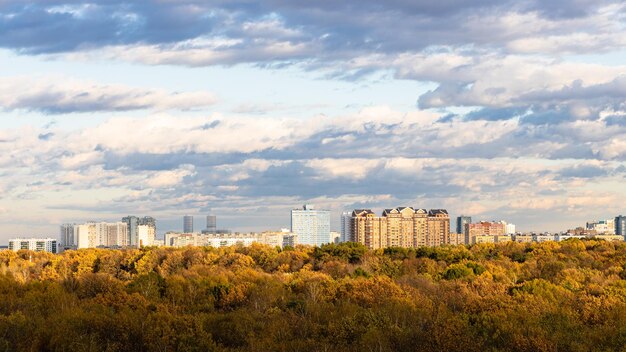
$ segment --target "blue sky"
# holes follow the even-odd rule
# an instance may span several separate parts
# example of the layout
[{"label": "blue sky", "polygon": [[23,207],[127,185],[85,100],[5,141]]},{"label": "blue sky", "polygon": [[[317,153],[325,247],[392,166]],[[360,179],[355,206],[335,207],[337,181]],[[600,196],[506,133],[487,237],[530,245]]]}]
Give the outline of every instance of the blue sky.
[{"label": "blue sky", "polygon": [[14,236],[57,235],[59,223],[117,219],[128,214],[156,216],[160,231],[180,229],[184,213],[197,215],[196,226],[203,226],[202,214],[216,213],[219,226],[244,231],[274,229],[289,226],[289,210],[309,202],[333,211],[333,228],[338,229],[338,215],[343,209],[406,206],[449,209],[451,215],[468,214],[477,219],[506,219],[522,230],[561,230],[626,212],[626,5],[613,1],[420,1],[263,1],[107,1],[101,2],[0,0],[0,240]]}]

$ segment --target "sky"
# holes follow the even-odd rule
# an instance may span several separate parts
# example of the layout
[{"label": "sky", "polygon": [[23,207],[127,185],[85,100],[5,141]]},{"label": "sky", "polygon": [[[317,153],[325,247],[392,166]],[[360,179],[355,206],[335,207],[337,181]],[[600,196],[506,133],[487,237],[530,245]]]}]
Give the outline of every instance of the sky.
[{"label": "sky", "polygon": [[523,231],[560,231],[626,213],[626,4],[620,1],[587,0],[443,1],[410,0],[278,1],[105,0],[92,3],[66,0],[0,0],[0,243],[17,236],[57,236],[61,222],[116,221],[129,214],[156,216],[159,232],[182,229],[182,215],[194,214],[196,230],[205,227],[203,215],[216,214],[219,227],[245,232],[290,227],[290,210],[309,203],[332,211],[331,229],[339,230],[339,214],[344,210],[405,206],[448,209],[451,216],[470,215],[476,220],[507,220]]}]

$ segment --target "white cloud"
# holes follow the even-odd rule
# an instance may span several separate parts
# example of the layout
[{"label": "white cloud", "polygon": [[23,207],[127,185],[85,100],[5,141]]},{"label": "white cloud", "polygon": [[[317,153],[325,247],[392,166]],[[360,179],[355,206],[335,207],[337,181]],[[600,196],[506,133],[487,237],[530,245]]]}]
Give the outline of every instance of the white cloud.
[{"label": "white cloud", "polygon": [[62,76],[46,76],[42,77],[30,76],[14,76],[12,77],[0,77],[0,107],[6,110],[14,110],[18,109],[38,111],[46,113],[61,113],[84,112],[139,110],[143,109],[160,110],[170,110],[174,109],[183,110],[205,108],[218,102],[215,95],[208,92],[168,92],[164,90],[139,88],[135,88],[117,84],[111,85],[105,85],[94,82],[84,81]]}]

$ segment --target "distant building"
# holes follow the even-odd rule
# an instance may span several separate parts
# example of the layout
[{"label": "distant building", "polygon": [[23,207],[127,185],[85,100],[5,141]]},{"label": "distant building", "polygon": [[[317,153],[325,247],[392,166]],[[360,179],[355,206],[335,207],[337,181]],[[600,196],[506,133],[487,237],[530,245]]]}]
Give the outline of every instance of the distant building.
[{"label": "distant building", "polygon": [[165,234],[165,245],[175,247],[198,246],[223,247],[235,245],[248,246],[254,243],[259,243],[268,245],[274,247],[282,247],[289,246],[294,247],[297,243],[297,236],[287,231],[269,231],[264,233],[234,234],[208,234],[190,233],[192,234],[169,232]]},{"label": "distant building", "polygon": [[624,241],[624,237],[619,235],[611,234],[599,234],[601,235],[596,235],[591,238],[597,239],[601,239],[607,241]]},{"label": "distant building", "polygon": [[206,217],[206,229],[205,229],[207,233],[216,233],[217,229],[217,220],[215,215],[209,215],[207,216]]},{"label": "distant building", "polygon": [[130,247],[131,246],[136,247],[137,245],[137,228],[139,224],[139,218],[135,216],[128,216],[123,218],[122,217],[122,222],[126,223],[127,227],[127,234],[129,238]]},{"label": "distant building", "polygon": [[485,235],[477,235],[473,237],[472,238],[473,244],[490,243],[495,243],[495,237],[497,236]]},{"label": "distant building", "polygon": [[513,238],[515,242],[524,243],[530,243],[534,241],[534,238],[532,234],[516,234]]},{"label": "distant building", "polygon": [[555,235],[548,233],[544,233],[540,234],[536,234],[532,235],[532,237],[534,242],[540,242],[538,243],[549,241],[555,241],[556,239]]},{"label": "distant building", "polygon": [[512,235],[514,235],[516,232],[516,225],[511,223],[507,223],[505,227],[505,234]]},{"label": "distant building", "polygon": [[148,225],[138,225],[137,230],[137,247],[152,246],[154,243],[156,234],[154,226]]},{"label": "distant building", "polygon": [[60,226],[60,233],[59,237],[60,243],[58,244],[62,247],[67,248],[77,247],[77,240],[75,232],[75,228],[76,224],[67,223]]},{"label": "distant building", "polygon": [[462,216],[464,215],[457,217],[456,229],[456,233],[459,234],[463,234],[465,235],[466,224],[471,224],[473,219],[469,216]]},{"label": "distant building", "polygon": [[505,229],[504,225],[500,222],[495,222],[481,221],[481,222],[469,224],[466,224],[466,243],[471,244],[475,244],[476,242],[475,237],[480,236],[501,236],[505,234]]},{"label": "distant building", "polygon": [[350,240],[361,243],[371,249],[394,247],[416,248],[422,246],[436,246],[450,243],[450,220],[447,211],[443,209],[433,209],[429,211],[425,209],[415,209],[411,207],[399,207],[394,209],[385,209],[380,217],[375,214],[369,209],[357,209],[352,212]]},{"label": "distant building", "polygon": [[555,237],[555,241],[564,241],[570,239],[580,239],[587,238],[587,236],[583,235],[577,235],[569,233],[564,233],[559,234],[556,234]]},{"label": "distant building", "polygon": [[75,230],[77,241],[77,249],[88,248],[95,248],[98,244],[98,238],[96,233],[96,229],[95,222],[88,223],[82,224],[76,226]]},{"label": "distant building", "polygon": [[448,242],[447,243],[447,244],[454,245],[461,245],[465,244],[465,235],[462,233],[450,233]]},{"label": "distant building", "polygon": [[615,234],[616,227],[615,224],[615,219],[610,219],[606,220],[603,220],[587,222],[586,225],[586,229],[596,231],[596,233],[601,234]]},{"label": "distant building", "polygon": [[342,212],[341,217],[341,231],[340,242],[347,242],[351,240],[350,237],[351,229],[351,223],[352,213],[350,212]]},{"label": "distant building", "polygon": [[341,242],[341,235],[339,232],[331,231],[330,234],[330,243],[332,243],[337,244]]},{"label": "distant building", "polygon": [[615,228],[615,234],[617,235],[626,237],[626,216],[619,215],[621,216],[617,216],[614,220]]},{"label": "distant building", "polygon": [[305,205],[302,209],[296,209],[291,211],[291,232],[297,235],[299,244],[318,246],[331,242],[330,233],[330,212],[326,210],[317,210],[313,207],[309,205]]},{"label": "distant building", "polygon": [[39,251],[44,251],[52,253],[58,253],[58,244],[57,239],[49,238],[15,238],[9,240],[9,244],[8,249],[14,251],[24,250]]},{"label": "distant building", "polygon": [[193,233],[193,216],[187,215],[186,214],[183,218],[183,233]]}]

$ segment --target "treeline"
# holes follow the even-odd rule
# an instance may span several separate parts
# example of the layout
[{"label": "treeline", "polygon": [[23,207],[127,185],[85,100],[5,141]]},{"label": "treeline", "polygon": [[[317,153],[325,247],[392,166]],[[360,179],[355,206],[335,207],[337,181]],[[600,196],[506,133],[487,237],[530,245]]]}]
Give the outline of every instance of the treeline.
[{"label": "treeline", "polygon": [[45,253],[0,251],[0,351],[421,351],[623,351],[626,341],[626,244],[574,239],[563,242],[489,244],[412,249],[394,248],[372,251],[353,243],[281,250],[261,245],[224,248],[149,248],[138,250],[78,250],[56,255]]}]

